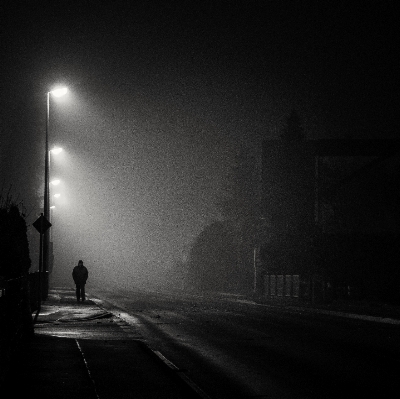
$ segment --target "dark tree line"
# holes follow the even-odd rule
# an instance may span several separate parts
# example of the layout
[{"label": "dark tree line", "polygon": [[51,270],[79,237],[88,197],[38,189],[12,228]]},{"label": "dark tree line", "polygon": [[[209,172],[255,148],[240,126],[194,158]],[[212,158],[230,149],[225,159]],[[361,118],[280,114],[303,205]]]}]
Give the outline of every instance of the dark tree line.
[{"label": "dark tree line", "polygon": [[[254,275],[254,249],[259,243],[262,235],[260,226],[263,224],[261,212],[261,199],[259,171],[257,167],[257,160],[251,150],[242,146],[237,149],[233,164],[225,181],[224,193],[217,205],[223,219],[207,226],[197,238],[193,244],[189,256],[187,285],[196,289],[218,291],[229,290],[239,292],[248,292],[253,289]],[[280,135],[281,140],[292,142],[302,140],[305,136],[301,120],[297,112],[293,110],[288,117],[285,126]]]},{"label": "dark tree line", "polygon": [[222,221],[217,221],[206,227],[193,243],[190,253],[188,264],[188,284],[195,289],[217,291],[244,292],[251,289],[252,279],[251,249],[255,234],[255,226],[259,208],[258,203],[256,160],[249,150],[240,147],[236,154],[233,165],[226,179],[223,196],[217,204],[222,217]]},{"label": "dark tree line", "polygon": [[[0,352],[2,356],[2,365],[6,367],[8,358],[12,355],[12,351],[18,348],[21,342],[32,337],[33,333],[33,325],[31,313],[29,289],[28,274],[31,264],[27,234],[27,226],[24,218],[20,213],[18,206],[7,200],[3,201],[0,196],[0,287],[1,291],[0,302]],[[3,376],[3,371],[0,365],[0,383]]]}]

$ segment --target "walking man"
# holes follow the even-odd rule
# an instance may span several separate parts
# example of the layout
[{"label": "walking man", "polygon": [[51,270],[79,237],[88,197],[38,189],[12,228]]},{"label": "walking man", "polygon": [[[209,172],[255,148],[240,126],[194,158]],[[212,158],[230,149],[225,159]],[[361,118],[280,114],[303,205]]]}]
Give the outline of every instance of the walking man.
[{"label": "walking man", "polygon": [[88,278],[88,272],[87,268],[83,265],[83,261],[79,259],[78,265],[74,267],[72,274],[74,281],[76,285],[76,293],[77,301],[79,302],[82,297],[82,301],[85,301],[85,285]]}]

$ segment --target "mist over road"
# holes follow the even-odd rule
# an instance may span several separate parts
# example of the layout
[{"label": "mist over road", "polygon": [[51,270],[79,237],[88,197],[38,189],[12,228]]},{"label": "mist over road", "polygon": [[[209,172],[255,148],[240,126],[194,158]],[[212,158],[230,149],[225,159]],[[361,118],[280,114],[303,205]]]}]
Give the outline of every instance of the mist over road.
[{"label": "mist over road", "polygon": [[137,290],[113,292],[109,291],[93,290],[93,294],[106,301],[105,306],[113,305],[130,315],[129,322],[135,324],[150,347],[160,352],[186,374],[204,391],[212,398],[234,398],[257,397],[280,398],[326,398],[375,396],[390,397],[392,392],[400,388],[398,374],[400,367],[400,326],[338,317],[314,313],[300,309],[294,310],[256,304],[238,297],[219,295],[207,296]]}]

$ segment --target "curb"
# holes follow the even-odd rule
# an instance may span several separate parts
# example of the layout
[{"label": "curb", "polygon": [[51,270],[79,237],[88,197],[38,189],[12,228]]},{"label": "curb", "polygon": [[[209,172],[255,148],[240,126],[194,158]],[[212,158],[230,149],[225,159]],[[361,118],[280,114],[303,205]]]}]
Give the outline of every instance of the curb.
[{"label": "curb", "polygon": [[[184,370],[179,368],[169,360],[160,352],[156,350],[151,348],[147,343],[140,339],[134,339],[141,347],[159,361],[177,378],[182,382],[200,399],[211,399],[201,388],[188,377]],[[105,301],[97,297],[90,293],[90,299],[98,306],[104,310],[112,314],[117,318],[122,320],[129,325],[131,324],[129,319],[120,315],[127,312],[125,310],[107,301]],[[106,309],[107,303],[111,309]],[[119,314],[116,310],[121,311]]]}]

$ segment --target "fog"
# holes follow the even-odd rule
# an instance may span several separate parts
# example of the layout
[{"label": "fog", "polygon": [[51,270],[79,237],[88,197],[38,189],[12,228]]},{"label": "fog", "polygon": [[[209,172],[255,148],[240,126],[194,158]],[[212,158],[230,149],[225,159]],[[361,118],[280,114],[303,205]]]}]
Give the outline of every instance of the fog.
[{"label": "fog", "polygon": [[[192,241],[202,228],[218,216],[215,205],[218,196],[221,169],[226,167],[227,160],[215,141],[219,138],[212,132],[202,132],[197,126],[197,132],[175,126],[169,126],[160,118],[150,121],[135,107],[126,106],[116,110],[106,104],[96,104],[95,100],[85,104],[74,92],[60,102],[54,100],[52,132],[52,142],[64,149],[59,155],[51,155],[51,176],[61,179],[60,185],[51,189],[52,193],[60,192],[60,198],[52,200],[56,207],[52,212],[54,251],[55,258],[54,281],[61,283],[70,277],[70,270],[79,259],[83,260],[91,272],[91,277],[99,282],[118,281],[127,285],[150,280],[162,281],[175,261],[182,260],[186,255]],[[213,148],[206,151],[208,144]]]},{"label": "fog", "polygon": [[62,195],[54,201],[52,236],[54,244],[53,284],[71,284],[72,267],[82,258],[90,273],[90,282],[127,286],[169,281],[175,263],[186,259],[193,241],[205,227],[221,218],[217,206],[237,150],[247,148],[259,163],[262,138],[277,138],[292,108],[301,115],[307,138],[345,138],[393,137],[398,131],[397,111],[398,96],[392,83],[396,63],[393,42],[398,25],[389,6],[359,7],[348,3],[309,1],[168,2],[159,7],[147,2],[86,2],[75,4],[54,2],[45,7],[8,1],[1,15],[2,35],[1,42],[2,70],[0,84],[1,107],[0,186],[4,195],[10,186],[13,198],[23,201],[26,209],[33,270],[38,266],[38,235],[31,225],[43,210],[44,156],[46,93],[58,85],[67,86],[70,92],[62,98],[51,98],[49,145],[62,147],[65,151],[51,157],[51,176],[62,180],[55,190]]}]

